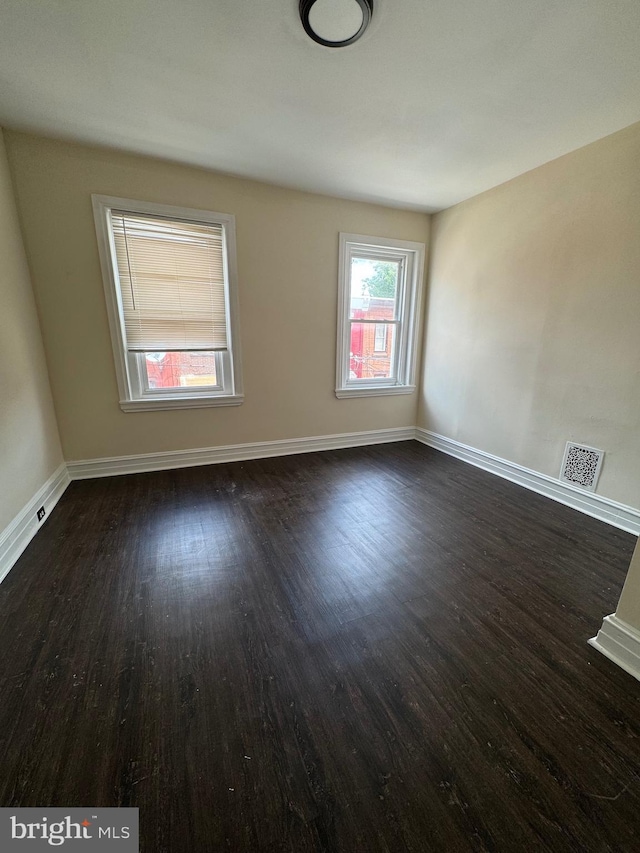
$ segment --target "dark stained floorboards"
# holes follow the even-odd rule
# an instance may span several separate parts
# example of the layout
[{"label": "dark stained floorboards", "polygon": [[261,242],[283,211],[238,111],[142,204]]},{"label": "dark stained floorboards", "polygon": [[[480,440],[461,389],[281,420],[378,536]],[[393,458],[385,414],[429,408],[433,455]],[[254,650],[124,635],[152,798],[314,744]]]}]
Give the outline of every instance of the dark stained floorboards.
[{"label": "dark stained floorboards", "polygon": [[635,538],[414,442],[73,483],[0,589],[0,806],[138,806],[144,853],[239,851],[390,851],[515,851],[640,851],[640,685],[585,644],[615,608]]}]

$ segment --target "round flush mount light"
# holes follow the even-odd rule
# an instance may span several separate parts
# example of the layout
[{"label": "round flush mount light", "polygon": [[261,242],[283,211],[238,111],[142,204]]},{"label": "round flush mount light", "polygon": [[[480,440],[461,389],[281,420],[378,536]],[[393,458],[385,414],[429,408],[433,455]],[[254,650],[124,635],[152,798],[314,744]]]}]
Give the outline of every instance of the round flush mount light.
[{"label": "round flush mount light", "polygon": [[299,10],[303,26],[308,35],[319,44],[329,47],[343,47],[352,44],[363,35],[371,19],[373,6],[373,0],[300,0]]}]

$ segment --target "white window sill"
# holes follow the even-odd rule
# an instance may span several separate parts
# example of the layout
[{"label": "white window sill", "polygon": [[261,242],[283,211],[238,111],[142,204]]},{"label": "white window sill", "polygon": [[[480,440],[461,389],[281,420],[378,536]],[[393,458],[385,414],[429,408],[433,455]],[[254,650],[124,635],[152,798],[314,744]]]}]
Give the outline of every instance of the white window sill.
[{"label": "white window sill", "polygon": [[392,386],[375,386],[353,387],[336,389],[335,394],[338,399],[368,396],[379,396],[409,394],[413,393],[416,389],[416,385],[394,385]]},{"label": "white window sill", "polygon": [[120,401],[120,408],[125,412],[151,411],[177,409],[224,406],[240,406],[244,401],[244,395],[234,395],[232,396],[197,396],[171,397],[165,398],[159,397],[147,399]]}]

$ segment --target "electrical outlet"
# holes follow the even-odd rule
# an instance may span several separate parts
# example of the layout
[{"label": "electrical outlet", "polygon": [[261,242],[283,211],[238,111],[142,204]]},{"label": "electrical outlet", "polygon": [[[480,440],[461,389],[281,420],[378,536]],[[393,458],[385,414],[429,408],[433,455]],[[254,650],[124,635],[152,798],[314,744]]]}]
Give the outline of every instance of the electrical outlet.
[{"label": "electrical outlet", "polygon": [[45,516],[45,510],[44,506],[43,506],[38,509],[37,513],[37,517],[38,521],[42,521],[42,520]]}]

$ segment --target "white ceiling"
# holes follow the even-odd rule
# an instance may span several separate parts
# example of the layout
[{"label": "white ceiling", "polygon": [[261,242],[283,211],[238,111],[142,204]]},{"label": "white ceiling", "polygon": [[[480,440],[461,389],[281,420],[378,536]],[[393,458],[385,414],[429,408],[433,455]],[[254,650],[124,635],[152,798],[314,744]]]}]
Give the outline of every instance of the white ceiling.
[{"label": "white ceiling", "polygon": [[373,22],[364,37],[350,48],[323,48],[307,38],[298,19],[298,0],[0,0],[0,125],[145,153],[276,183],[331,194],[429,210],[442,209],[560,155],[640,120],[640,1],[629,0],[374,0]]}]

